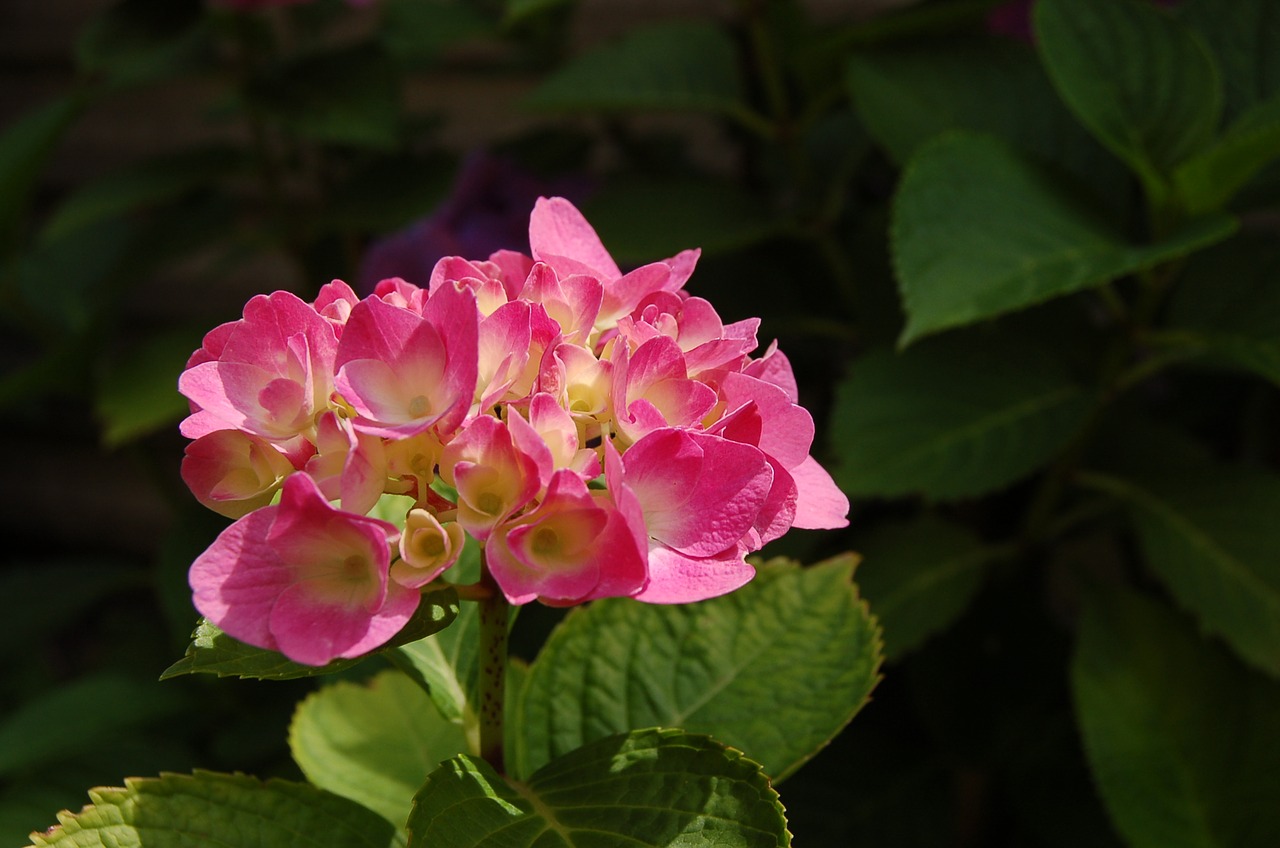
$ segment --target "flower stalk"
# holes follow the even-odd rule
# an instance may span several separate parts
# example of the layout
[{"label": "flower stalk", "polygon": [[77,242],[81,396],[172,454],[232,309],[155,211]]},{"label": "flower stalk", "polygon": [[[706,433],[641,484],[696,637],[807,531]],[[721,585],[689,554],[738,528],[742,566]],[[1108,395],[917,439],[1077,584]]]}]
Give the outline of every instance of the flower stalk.
[{"label": "flower stalk", "polygon": [[490,590],[487,596],[479,600],[479,649],[480,667],[479,688],[480,756],[499,773],[505,773],[504,758],[504,727],[505,685],[508,645],[509,602],[498,587],[482,553],[480,582]]}]

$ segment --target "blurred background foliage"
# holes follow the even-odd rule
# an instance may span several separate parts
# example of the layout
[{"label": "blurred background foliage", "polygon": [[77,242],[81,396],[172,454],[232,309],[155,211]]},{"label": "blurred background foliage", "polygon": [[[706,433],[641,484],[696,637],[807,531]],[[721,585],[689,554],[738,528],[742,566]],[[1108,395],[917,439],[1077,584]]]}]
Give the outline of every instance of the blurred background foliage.
[{"label": "blurred background foliage", "polygon": [[[1280,84],[1280,7],[1269,0],[1040,0],[1035,5],[973,0],[881,4],[772,0],[632,5],[568,0],[376,0],[359,8],[328,0],[244,12],[191,0],[96,2],[60,67],[66,82],[9,117],[0,136],[0,409],[9,452],[3,467],[5,558],[0,580],[0,839],[15,842],[99,783],[197,767],[297,776],[284,743],[289,714],[313,684],[155,679],[184,649],[194,623],[184,572],[225,522],[204,512],[180,485],[177,374],[207,329],[236,317],[247,296],[284,287],[307,297],[333,277],[362,286],[395,274],[421,284],[438,256],[527,247],[522,226],[538,194],[561,193],[578,202],[624,268],[700,245],[704,257],[689,287],[732,321],[758,314],[792,360],[820,434],[814,449],[855,503],[849,531],[793,534],[769,552],[812,560],[848,548],[864,555],[856,579],[884,629],[888,662],[872,705],[783,791],[793,830],[809,846],[1266,846],[1280,845]],[[84,161],[86,130],[109,122],[133,141],[115,162]],[[521,619],[514,650],[531,657],[556,616],[530,609]]]}]

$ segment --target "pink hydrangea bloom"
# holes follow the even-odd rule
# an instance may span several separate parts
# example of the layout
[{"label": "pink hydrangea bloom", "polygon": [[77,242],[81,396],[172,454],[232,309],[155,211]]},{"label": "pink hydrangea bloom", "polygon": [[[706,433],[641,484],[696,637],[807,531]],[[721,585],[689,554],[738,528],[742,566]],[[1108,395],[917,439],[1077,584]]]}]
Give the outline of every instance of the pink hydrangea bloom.
[{"label": "pink hydrangea bloom", "polygon": [[[179,381],[193,408],[182,430],[193,439],[183,473],[199,500],[237,520],[191,568],[197,609],[232,636],[310,664],[362,653],[385,643],[412,614],[421,590],[457,562],[468,535],[479,542],[495,582],[509,602],[567,605],[619,595],[653,603],[687,603],[733,591],[755,575],[747,556],[793,527],[834,528],[847,524],[848,501],[810,454],[815,425],[798,401],[792,366],[773,344],[756,357],[758,319],[725,325],[709,302],[683,291],[699,257],[694,250],[623,273],[580,212],[563,198],[542,198],[529,219],[530,256],[501,250],[482,260],[447,256],[435,263],[423,288],[398,277],[383,280],[363,299],[338,280],[326,285],[312,304],[282,292],[252,299],[242,319],[213,329]],[[409,495],[413,502],[394,525],[367,516],[383,495]]]},{"label": "pink hydrangea bloom", "polygon": [[299,662],[320,666],[336,658],[357,656],[382,645],[404,626],[417,608],[420,595],[388,579],[391,546],[397,544],[399,533],[394,524],[333,509],[307,474],[294,474],[285,481],[281,503],[253,511],[230,525],[192,565],[190,576],[196,609],[230,635],[250,644],[280,652]]}]

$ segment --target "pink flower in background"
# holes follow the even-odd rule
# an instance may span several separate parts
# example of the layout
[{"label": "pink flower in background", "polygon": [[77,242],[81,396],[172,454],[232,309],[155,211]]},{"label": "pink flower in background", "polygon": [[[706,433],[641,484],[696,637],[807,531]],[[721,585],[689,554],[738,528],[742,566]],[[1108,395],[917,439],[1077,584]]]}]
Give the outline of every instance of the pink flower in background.
[{"label": "pink flower in background", "polygon": [[[237,519],[195,563],[190,576],[198,610],[232,636],[308,664],[354,655],[383,645],[413,613],[421,589],[457,563],[468,535],[481,544],[492,577],[509,602],[569,605],[618,595],[655,603],[688,603],[733,591],[755,575],[747,556],[792,527],[845,527],[848,501],[809,453],[815,426],[799,404],[789,361],[772,345],[756,358],[758,319],[725,325],[709,302],[683,292],[699,255],[691,250],[623,274],[580,212],[564,198],[539,198],[529,219],[530,256],[499,249],[482,260],[449,255],[434,261],[421,287],[401,277],[382,279],[364,299],[336,280],[309,304],[283,292],[252,299],[242,320],[213,329],[179,382],[194,407],[182,430],[193,439],[183,473],[199,500]],[[394,524],[367,516],[381,497],[402,495]]]}]

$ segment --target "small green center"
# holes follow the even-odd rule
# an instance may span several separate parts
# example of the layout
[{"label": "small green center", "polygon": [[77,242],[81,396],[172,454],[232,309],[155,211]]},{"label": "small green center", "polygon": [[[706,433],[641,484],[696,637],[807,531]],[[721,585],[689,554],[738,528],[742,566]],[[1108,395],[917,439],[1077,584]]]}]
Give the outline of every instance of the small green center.
[{"label": "small green center", "polygon": [[481,512],[488,515],[496,515],[500,513],[503,507],[503,501],[501,497],[495,493],[491,492],[484,492],[477,497],[476,502],[476,508]]},{"label": "small green center", "polygon": [[432,557],[436,557],[444,553],[445,549],[444,536],[436,531],[419,535],[421,540],[418,547],[425,556]]},{"label": "small green center", "polygon": [[352,554],[344,560],[342,568],[342,574],[345,579],[354,582],[365,580],[368,570],[368,564],[366,558],[360,555]]},{"label": "small green center", "polygon": [[428,398],[424,395],[418,395],[410,400],[408,409],[411,416],[416,418],[425,416],[429,412],[430,406]]},{"label": "small green center", "polygon": [[547,527],[543,527],[536,531],[532,540],[531,548],[534,554],[541,556],[548,556],[556,553],[559,549],[559,541],[558,536],[554,530]]}]

